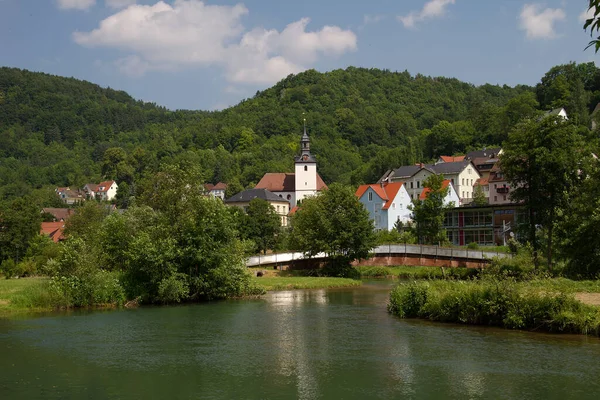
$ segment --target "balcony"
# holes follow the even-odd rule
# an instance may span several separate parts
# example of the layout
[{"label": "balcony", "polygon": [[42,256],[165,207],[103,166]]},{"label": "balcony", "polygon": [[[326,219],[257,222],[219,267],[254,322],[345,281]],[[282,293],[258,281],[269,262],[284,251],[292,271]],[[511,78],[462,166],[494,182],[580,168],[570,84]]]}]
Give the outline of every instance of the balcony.
[{"label": "balcony", "polygon": [[509,186],[501,186],[503,187],[499,187],[495,190],[497,190],[497,193],[504,194],[510,193],[509,192]]}]

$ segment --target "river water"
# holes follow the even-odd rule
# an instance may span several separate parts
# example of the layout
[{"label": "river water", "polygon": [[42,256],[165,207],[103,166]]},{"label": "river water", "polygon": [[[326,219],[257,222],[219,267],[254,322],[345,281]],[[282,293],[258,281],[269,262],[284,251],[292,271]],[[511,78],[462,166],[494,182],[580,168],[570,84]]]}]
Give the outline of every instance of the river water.
[{"label": "river water", "polygon": [[82,312],[18,320],[0,320],[0,399],[395,399],[399,398],[432,399],[600,399],[600,340],[593,338],[539,334],[401,320],[389,315],[385,309],[390,285],[373,283],[350,289],[273,292],[261,299],[218,302],[187,306],[138,308],[134,310]]}]

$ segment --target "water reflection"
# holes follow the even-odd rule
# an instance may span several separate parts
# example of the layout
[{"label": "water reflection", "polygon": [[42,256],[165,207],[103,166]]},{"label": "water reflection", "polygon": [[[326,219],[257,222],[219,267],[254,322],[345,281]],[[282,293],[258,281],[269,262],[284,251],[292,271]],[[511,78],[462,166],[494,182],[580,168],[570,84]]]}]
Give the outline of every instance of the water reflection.
[{"label": "water reflection", "polygon": [[62,398],[203,398],[286,399],[447,398],[476,399],[499,398],[600,398],[600,388],[597,379],[600,369],[596,362],[600,354],[600,341],[591,338],[542,335],[401,320],[388,315],[385,308],[390,287],[366,284],[363,288],[276,292],[257,300],[240,300],[179,307],[161,307],[0,322],[0,399]]}]

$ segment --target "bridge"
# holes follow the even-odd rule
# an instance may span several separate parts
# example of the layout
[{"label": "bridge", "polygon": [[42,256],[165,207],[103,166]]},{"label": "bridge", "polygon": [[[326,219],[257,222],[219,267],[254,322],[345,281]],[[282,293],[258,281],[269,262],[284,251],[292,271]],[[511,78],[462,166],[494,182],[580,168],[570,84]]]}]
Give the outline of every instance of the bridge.
[{"label": "bridge", "polygon": [[[511,254],[492,251],[492,249],[486,250],[473,250],[465,248],[455,248],[423,245],[396,244],[379,246],[373,249],[371,258],[354,262],[355,266],[385,266],[400,265],[423,266],[456,267],[479,268],[484,267],[494,257],[503,258],[512,257]],[[292,268],[307,268],[317,266],[328,258],[325,253],[320,253],[310,259],[301,252],[288,252],[263,255],[249,257],[246,263],[246,267],[275,267],[283,269]]]}]

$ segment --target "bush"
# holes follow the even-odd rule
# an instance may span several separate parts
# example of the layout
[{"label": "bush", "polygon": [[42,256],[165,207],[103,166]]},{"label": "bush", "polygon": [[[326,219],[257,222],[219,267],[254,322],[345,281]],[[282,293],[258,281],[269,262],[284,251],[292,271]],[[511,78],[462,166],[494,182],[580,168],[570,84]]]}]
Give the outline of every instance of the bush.
[{"label": "bush", "polygon": [[594,307],[585,305],[564,293],[546,293],[529,290],[509,279],[499,280],[475,281],[467,282],[447,281],[423,282],[399,285],[390,294],[389,312],[403,318],[420,317],[436,321],[498,326],[510,329],[539,329],[551,332],[594,334],[600,334],[600,310]]},{"label": "bush", "polygon": [[476,242],[472,242],[467,245],[467,247],[468,249],[473,250],[477,250],[481,247]]},{"label": "bush", "polygon": [[1,264],[0,265],[0,272],[4,275],[6,279],[13,278],[11,277],[15,276],[17,271],[16,264],[12,258],[8,258],[8,259],[3,260]]},{"label": "bush", "polygon": [[159,285],[158,290],[158,300],[164,303],[179,303],[182,299],[186,299],[189,295],[189,285],[184,274],[177,273],[179,274],[174,274],[162,280]]}]

